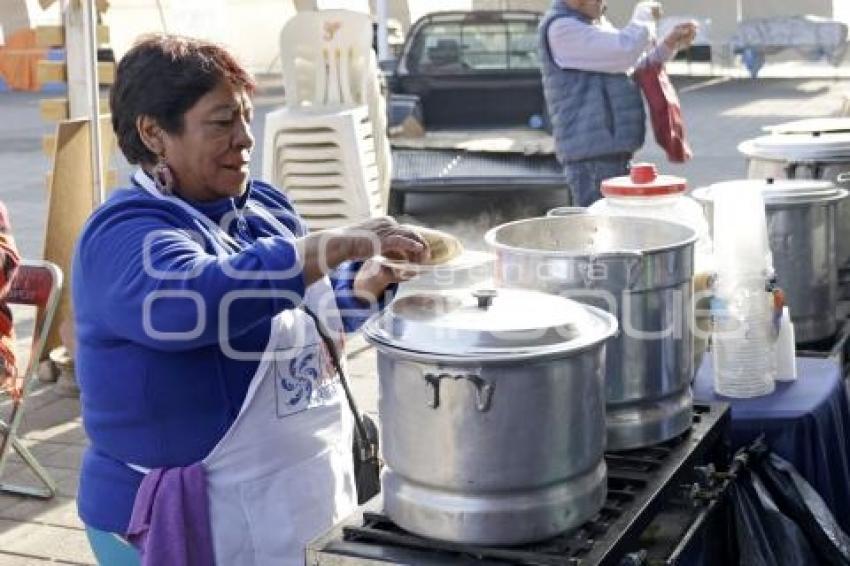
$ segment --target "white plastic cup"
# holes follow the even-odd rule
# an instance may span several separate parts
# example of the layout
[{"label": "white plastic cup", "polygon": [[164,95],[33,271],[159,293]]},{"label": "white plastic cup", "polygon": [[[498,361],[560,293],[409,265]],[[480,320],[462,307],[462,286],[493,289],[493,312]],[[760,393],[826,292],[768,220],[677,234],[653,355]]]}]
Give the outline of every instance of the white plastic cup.
[{"label": "white plastic cup", "polygon": [[773,323],[772,295],[764,291],[762,279],[751,280],[732,288],[719,289],[714,300],[723,305],[712,314],[716,317],[712,339],[712,350],[714,362],[714,390],[721,395],[734,398],[747,398],[768,395],[774,391],[776,375],[776,340]]}]

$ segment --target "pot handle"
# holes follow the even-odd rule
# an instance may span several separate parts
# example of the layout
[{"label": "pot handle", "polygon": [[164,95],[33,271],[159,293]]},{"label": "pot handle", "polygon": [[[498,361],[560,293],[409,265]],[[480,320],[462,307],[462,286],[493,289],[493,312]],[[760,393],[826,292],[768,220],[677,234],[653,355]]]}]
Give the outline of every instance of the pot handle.
[{"label": "pot handle", "polygon": [[470,382],[474,386],[476,395],[476,407],[479,412],[486,412],[490,409],[494,387],[492,383],[489,383],[476,374],[428,373],[423,376],[432,392],[432,397],[428,404],[430,408],[435,408],[439,407],[440,401],[440,382],[444,379],[460,380],[464,379]]},{"label": "pot handle", "polygon": [[837,175],[836,180],[839,183],[845,183],[849,181],[850,181],[850,171],[846,172],[843,172]]},{"label": "pot handle", "polygon": [[561,217],[577,215],[583,215],[589,213],[587,207],[573,206],[562,206],[551,209],[547,213],[547,217]]}]

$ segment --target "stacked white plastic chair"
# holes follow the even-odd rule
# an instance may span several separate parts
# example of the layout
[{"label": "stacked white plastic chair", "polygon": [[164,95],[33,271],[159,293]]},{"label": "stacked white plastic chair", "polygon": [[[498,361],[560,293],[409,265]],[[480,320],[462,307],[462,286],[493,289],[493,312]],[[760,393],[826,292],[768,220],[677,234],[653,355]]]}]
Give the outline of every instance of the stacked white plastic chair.
[{"label": "stacked white plastic chair", "polygon": [[331,228],[383,214],[388,193],[390,174],[389,144],[386,135],[386,111],[379,85],[377,63],[372,47],[372,24],[367,15],[343,10],[298,13],[283,28],[280,39],[286,106],[266,115],[263,154],[263,177],[285,191],[312,231]]}]

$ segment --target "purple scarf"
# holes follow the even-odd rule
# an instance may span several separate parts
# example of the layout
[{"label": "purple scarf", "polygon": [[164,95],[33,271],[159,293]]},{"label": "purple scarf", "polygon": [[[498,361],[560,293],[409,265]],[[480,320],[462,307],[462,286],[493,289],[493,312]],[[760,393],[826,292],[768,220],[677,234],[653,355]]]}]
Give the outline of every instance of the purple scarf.
[{"label": "purple scarf", "polygon": [[141,552],[142,566],[166,565],[173,566],[211,566],[215,564],[208,507],[206,473],[201,462],[183,468],[155,469],[146,475],[141,484],[136,496],[126,539]]}]

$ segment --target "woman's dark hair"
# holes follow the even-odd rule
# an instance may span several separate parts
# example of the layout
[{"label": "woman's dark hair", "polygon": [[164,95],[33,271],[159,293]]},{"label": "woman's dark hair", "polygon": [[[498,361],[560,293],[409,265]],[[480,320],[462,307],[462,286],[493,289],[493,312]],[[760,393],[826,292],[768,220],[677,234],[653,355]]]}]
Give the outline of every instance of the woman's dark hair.
[{"label": "woman's dark hair", "polygon": [[184,114],[202,97],[224,80],[252,94],[257,86],[250,74],[221,46],[202,40],[172,35],[151,35],[141,37],[122,58],[117,67],[116,78],[110,94],[110,107],[113,128],[122,152],[130,163],[155,163],[157,158],[144,144],[138,132],[136,123],[139,116],[150,115],[168,134],[180,134],[184,126]]}]

